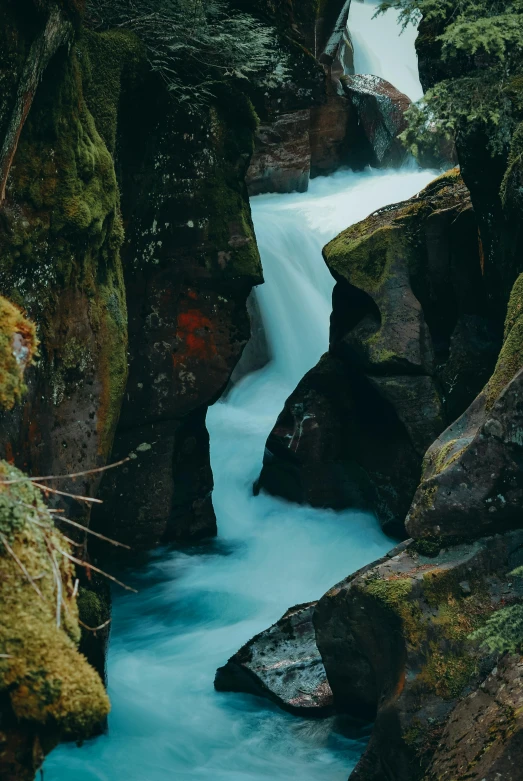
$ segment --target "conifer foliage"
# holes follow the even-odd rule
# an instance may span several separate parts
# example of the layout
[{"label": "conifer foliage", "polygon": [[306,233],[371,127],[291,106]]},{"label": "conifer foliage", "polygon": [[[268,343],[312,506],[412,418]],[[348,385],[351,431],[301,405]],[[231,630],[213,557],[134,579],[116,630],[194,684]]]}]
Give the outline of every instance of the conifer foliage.
[{"label": "conifer foliage", "polygon": [[195,106],[207,103],[212,99],[217,84],[233,80],[248,80],[268,71],[282,67],[282,57],[274,29],[252,16],[234,9],[222,0],[87,0],[87,22],[97,30],[120,28],[132,30],[144,43],[151,67],[161,75],[173,97],[180,103],[190,103]]},{"label": "conifer foliage", "polygon": [[380,6],[380,13],[392,8],[399,9],[402,24],[424,22],[425,27],[438,30],[437,40],[440,44],[443,66],[449,75],[427,91],[425,98],[409,111],[409,128],[404,135],[404,139],[415,151],[418,143],[429,144],[436,128],[448,138],[467,133],[472,127],[484,130],[488,136],[491,153],[496,154],[507,148],[516,125],[521,118],[523,103],[521,88],[523,39],[523,0],[383,0]]}]

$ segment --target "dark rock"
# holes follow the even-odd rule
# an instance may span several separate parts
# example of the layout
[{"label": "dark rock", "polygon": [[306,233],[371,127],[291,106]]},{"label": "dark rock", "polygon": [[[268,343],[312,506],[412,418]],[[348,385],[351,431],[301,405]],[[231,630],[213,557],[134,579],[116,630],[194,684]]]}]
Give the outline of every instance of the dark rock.
[{"label": "dark rock", "polygon": [[449,719],[424,781],[518,781],[522,774],[523,752],[523,664],[519,655],[504,657],[480,686],[456,706]]},{"label": "dark rock", "polygon": [[410,99],[386,81],[374,75],[348,75],[341,78],[343,89],[349,100],[352,121],[351,130],[351,165],[356,168],[364,168],[367,164],[376,167],[399,167],[405,161],[407,154],[405,149],[398,137],[407,126],[404,114],[411,104]]},{"label": "dark rock", "polygon": [[[416,781],[423,778],[450,716],[460,698],[476,690],[480,682],[496,664],[497,656],[479,647],[479,641],[470,639],[473,631],[482,626],[493,612],[508,604],[519,603],[523,598],[523,582],[510,574],[523,560],[523,531],[517,531],[444,550],[435,559],[421,556],[412,542],[393,551],[387,556],[335,586],[318,603],[314,616],[317,641],[337,708],[350,714],[377,716],[369,747],[350,779],[361,781],[382,781],[385,777],[398,781]],[[469,584],[470,593],[463,593],[463,581]]]},{"label": "dark rock", "polygon": [[304,192],[308,188],[311,155],[309,134],[310,118],[310,109],[303,110],[277,116],[270,125],[261,124],[256,134],[256,147],[246,178],[249,196],[267,192],[278,192],[282,193],[295,191]]},{"label": "dark rock", "polygon": [[[125,277],[129,317],[130,347],[129,379],[113,451],[114,458],[132,457],[126,468],[106,474],[101,490],[104,503],[93,516],[93,527],[136,548],[151,546],[166,540],[194,539],[217,533],[210,494],[213,486],[205,418],[207,408],[224,390],[248,340],[250,331],[246,302],[252,287],[262,281],[261,266],[253,230],[244,178],[252,146],[255,125],[250,104],[240,95],[223,95],[221,108],[210,111],[208,126],[199,118],[167,112],[149,82],[140,98],[146,104],[141,123],[133,122],[133,132],[123,137],[122,155],[125,160],[122,209],[129,228],[125,252]],[[134,104],[122,106],[122,123],[129,112],[134,113]]]},{"label": "dark rock", "polygon": [[523,498],[523,481],[521,475],[523,460],[523,409],[521,399],[523,376],[522,330],[523,326],[522,304],[523,288],[523,276],[515,284],[509,304],[505,327],[505,339],[492,377],[467,410],[432,444],[425,457],[422,480],[414,498],[406,522],[407,529],[413,537],[477,537],[520,525],[520,509]]},{"label": "dark rock", "polygon": [[344,96],[338,95],[333,88],[324,104],[312,108],[310,121],[311,177],[322,175],[329,175],[341,167],[349,164],[350,146],[350,136],[349,132],[350,118],[350,109],[348,99]]},{"label": "dark rock", "polygon": [[386,532],[402,536],[404,519],[418,483],[423,455],[448,422],[464,411],[490,375],[500,346],[496,326],[489,317],[477,241],[477,230],[467,191],[455,171],[436,180],[412,200],[383,209],[341,234],[324,249],[326,261],[337,282],[334,288],[330,354],[308,373],[289,398],[269,438],[259,486],[292,500],[340,509],[344,507],[370,507],[376,510]]},{"label": "dark rock", "polygon": [[251,640],[222,667],[218,669],[215,680],[215,689],[222,691],[244,692],[274,700],[281,708],[303,717],[321,717],[331,714],[333,705],[332,693],[326,678],[325,670],[316,645],[312,616],[316,602],[290,608],[277,623]]}]

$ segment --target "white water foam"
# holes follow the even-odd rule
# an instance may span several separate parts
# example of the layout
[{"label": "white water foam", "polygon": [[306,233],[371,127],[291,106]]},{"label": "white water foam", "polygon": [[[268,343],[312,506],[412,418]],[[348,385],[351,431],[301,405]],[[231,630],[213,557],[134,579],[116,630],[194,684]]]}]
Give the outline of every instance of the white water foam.
[{"label": "white water foam", "polygon": [[403,32],[398,20],[399,12],[391,8],[383,14],[373,18],[379,6],[379,0],[353,0],[349,14],[348,27],[354,46],[354,65],[356,74],[371,74],[385,79],[414,102],[422,98],[423,92],[418,73],[418,62],[414,44],[417,36],[417,28],[410,23]]},{"label": "white water foam", "polygon": [[113,706],[107,734],[82,746],[60,746],[45,762],[45,781],[290,781],[345,781],[367,742],[365,732],[342,738],[337,720],[307,721],[287,715],[266,701],[247,695],[216,693],[213,688],[214,671],[246,641],[280,617],[288,606],[317,598],[339,579],[383,554],[391,545],[371,515],[353,511],[339,513],[297,506],[266,495],[252,496],[252,483],[260,469],[265,440],[288,394],[327,348],[332,280],[321,257],[321,247],[341,230],[381,206],[412,196],[432,178],[431,172],[368,172],[344,173],[313,181],[307,194],[261,196],[252,200],[253,215],[267,282],[256,290],[274,360],[263,369],[244,378],[208,415],[215,486],[214,500],[220,534],[219,540],[190,550],[164,550],[153,554],[144,569],[126,578],[139,589],[139,595],[115,594],[108,665],[109,691]]}]

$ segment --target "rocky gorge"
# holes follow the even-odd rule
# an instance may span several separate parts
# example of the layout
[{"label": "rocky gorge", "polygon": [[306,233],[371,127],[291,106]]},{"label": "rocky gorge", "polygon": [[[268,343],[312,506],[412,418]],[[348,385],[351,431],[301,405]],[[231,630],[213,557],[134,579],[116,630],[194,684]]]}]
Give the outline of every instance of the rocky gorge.
[{"label": "rocky gorge", "polygon": [[[516,75],[504,93],[503,138],[494,147],[482,122],[470,118],[449,137],[407,148],[415,116],[410,81],[389,83],[386,58],[375,73],[357,70],[363,46],[373,47],[373,21],[352,42],[350,1],[192,3],[134,4],[43,0],[0,2],[0,406],[0,588],[0,777],[32,780],[51,749],[66,741],[44,764],[45,778],[232,778],[293,777],[390,781],[518,779],[522,628],[521,447],[520,108]],[[451,17],[422,7],[415,50],[425,93],[488,65],[488,54],[446,58]],[[216,71],[197,70],[191,45],[170,69],[162,58],[178,49],[150,21],[182,28],[193,12],[199,28],[214,30]],[[386,4],[387,35],[399,37],[400,1]],[[236,28],[244,32],[245,49],[219,60]],[[140,594],[111,598],[105,575]],[[79,750],[71,744],[102,735]],[[249,57],[258,40],[264,56]]]}]

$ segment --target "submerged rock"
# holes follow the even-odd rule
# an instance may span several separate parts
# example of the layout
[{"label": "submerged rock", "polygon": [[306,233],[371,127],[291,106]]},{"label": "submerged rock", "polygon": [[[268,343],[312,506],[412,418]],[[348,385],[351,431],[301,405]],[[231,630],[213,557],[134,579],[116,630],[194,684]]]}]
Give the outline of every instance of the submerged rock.
[{"label": "submerged rock", "polygon": [[467,191],[455,170],[435,180],[412,200],[385,208],[342,233],[324,248],[325,259],[336,280],[331,321],[330,352],[305,376],[288,400],[268,440],[259,487],[292,500],[336,508],[354,507],[375,509],[386,532],[402,537],[404,520],[419,481],[423,454],[449,422],[463,412],[491,374],[499,347],[497,324],[490,316],[480,260],[475,219]]},{"label": "submerged rock", "polygon": [[312,618],[316,602],[290,608],[278,622],[252,639],[244,646],[216,673],[215,688],[220,691],[244,692],[268,698],[284,709],[300,716],[321,717],[331,714],[333,707],[332,693],[326,678],[325,670],[317,648]]},{"label": "submerged rock", "polygon": [[460,698],[476,690],[487,673],[495,667],[499,652],[486,650],[472,636],[499,608],[521,603],[523,596],[523,579],[514,575],[512,571],[523,563],[523,531],[517,531],[440,551],[436,558],[428,558],[417,551],[415,542],[401,546],[382,559],[338,584],[319,601],[314,614],[316,637],[337,708],[351,714],[377,716],[369,746],[351,777],[355,781],[381,781],[385,777],[400,781],[416,781],[424,777],[450,716]]}]

